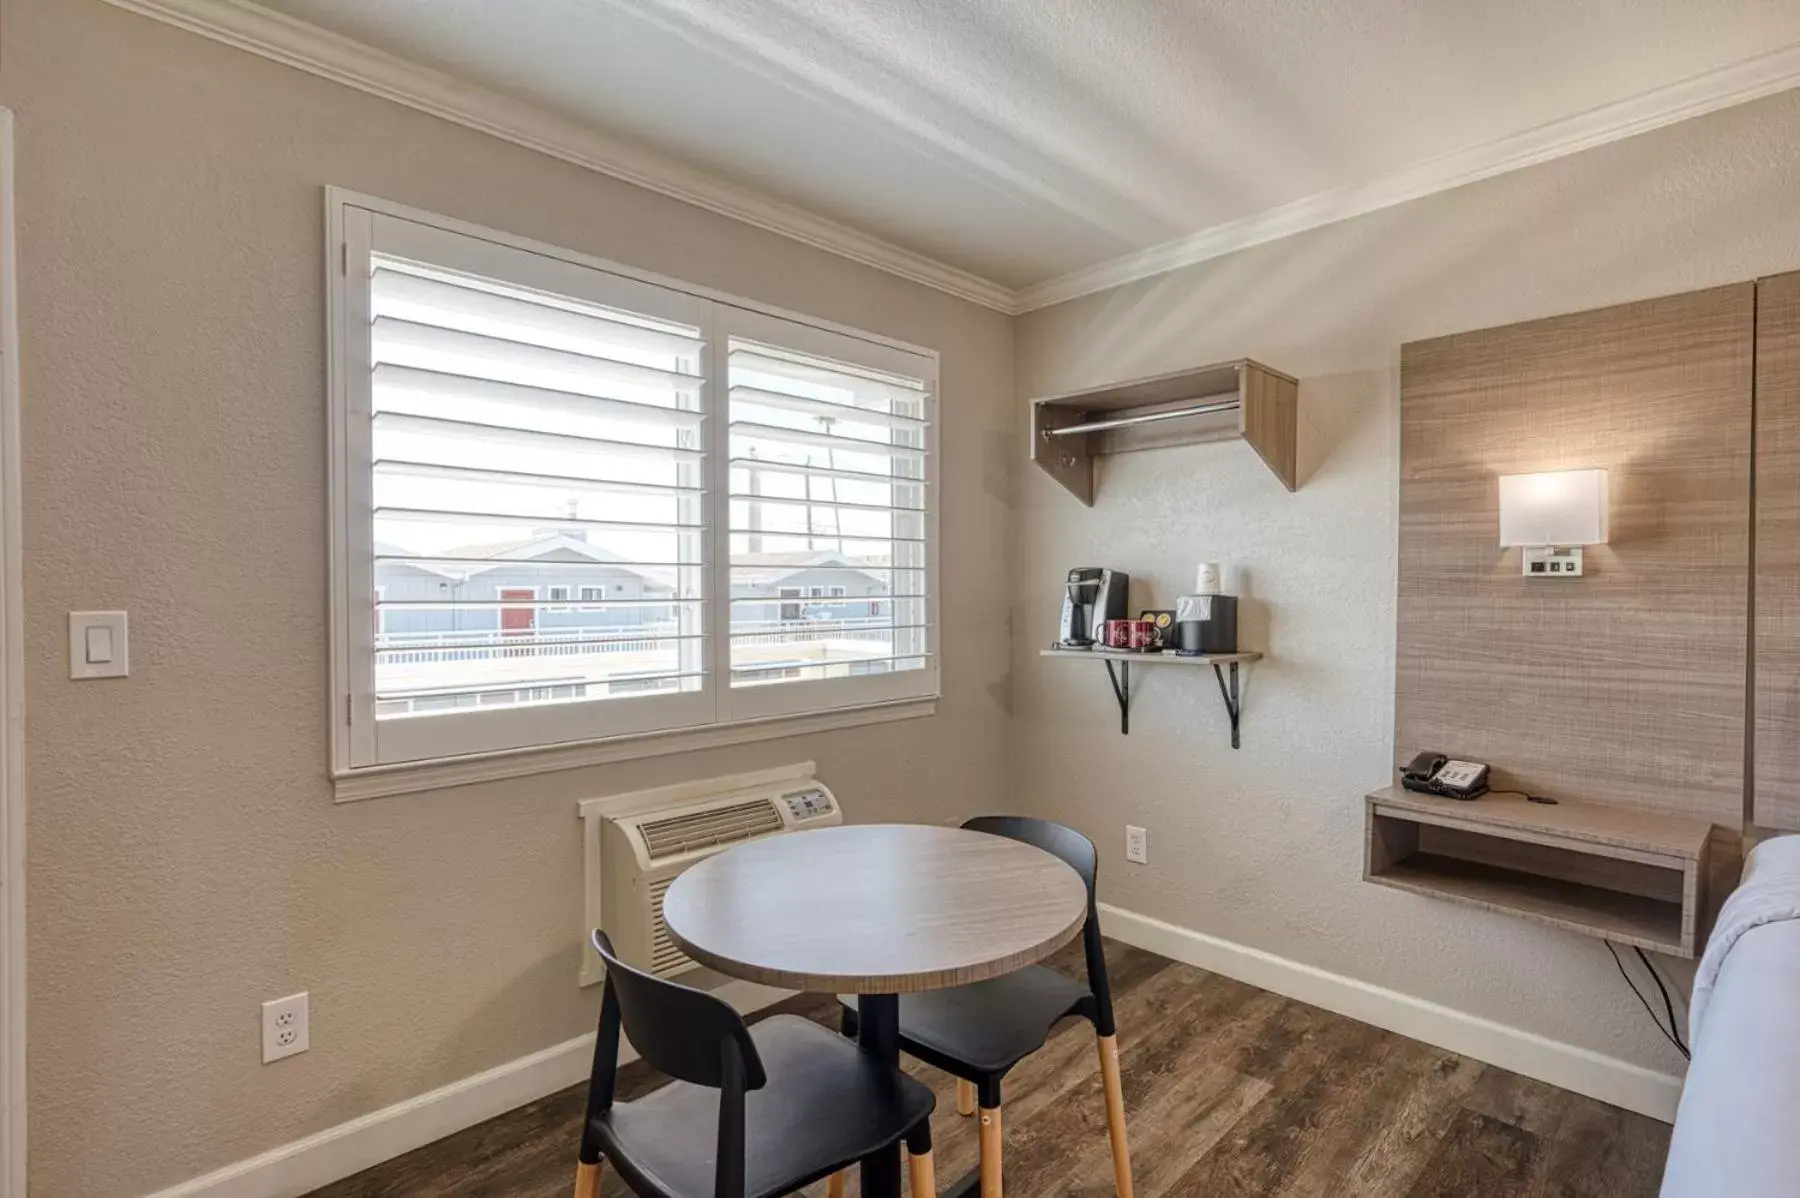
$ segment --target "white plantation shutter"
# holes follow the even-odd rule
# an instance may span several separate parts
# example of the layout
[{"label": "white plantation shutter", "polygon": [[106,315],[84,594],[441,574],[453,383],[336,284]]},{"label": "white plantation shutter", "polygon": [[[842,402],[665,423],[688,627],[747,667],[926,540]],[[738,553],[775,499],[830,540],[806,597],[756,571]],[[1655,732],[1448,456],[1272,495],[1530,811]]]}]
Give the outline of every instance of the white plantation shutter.
[{"label": "white plantation shutter", "polygon": [[367,251],[367,356],[344,368],[364,371],[367,459],[371,577],[366,721],[378,762],[440,755],[447,740],[468,752],[707,722],[713,711],[706,690],[705,548],[708,531],[704,307],[686,295],[387,218],[374,219]]},{"label": "white plantation shutter", "polygon": [[933,696],[937,693],[934,356],[639,280],[548,249],[343,205],[333,267],[334,666],[349,731],[335,743],[337,767],[359,769]]},{"label": "white plantation shutter", "polygon": [[729,684],[735,709],[744,714],[813,709],[861,699],[936,693],[929,502],[933,470],[931,360],[776,318],[739,312],[720,334],[726,349],[728,446]]}]

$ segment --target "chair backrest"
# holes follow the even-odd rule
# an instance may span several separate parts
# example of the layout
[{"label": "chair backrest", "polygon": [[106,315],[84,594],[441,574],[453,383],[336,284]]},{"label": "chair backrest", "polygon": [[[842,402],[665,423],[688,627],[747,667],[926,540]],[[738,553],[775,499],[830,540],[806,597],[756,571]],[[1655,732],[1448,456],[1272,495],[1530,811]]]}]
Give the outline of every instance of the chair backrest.
[{"label": "chair backrest", "polygon": [[1033,845],[1063,860],[1082,878],[1088,890],[1090,907],[1094,900],[1098,861],[1095,846],[1086,837],[1065,825],[1038,818],[1018,816],[983,816],[970,819],[962,825],[963,829],[985,832]]},{"label": "chair backrest", "polygon": [[1092,842],[1074,829],[1052,821],[1025,816],[983,816],[970,819],[962,825],[964,829],[983,832],[1030,844],[1064,861],[1081,877],[1087,889],[1088,908],[1083,930],[1084,956],[1089,985],[1094,1001],[1094,1021],[1098,1034],[1111,1037],[1115,1032],[1110,990],[1097,911],[1096,889],[1098,854]]},{"label": "chair backrest", "polygon": [[619,960],[604,932],[595,929],[592,943],[606,964],[606,985],[616,998],[624,1034],[651,1067],[676,1079],[718,1089],[741,1079],[727,1077],[728,1046],[734,1048],[742,1069],[741,1088],[755,1091],[766,1084],[765,1070],[742,1017],[728,1003],[707,993],[647,974]]}]

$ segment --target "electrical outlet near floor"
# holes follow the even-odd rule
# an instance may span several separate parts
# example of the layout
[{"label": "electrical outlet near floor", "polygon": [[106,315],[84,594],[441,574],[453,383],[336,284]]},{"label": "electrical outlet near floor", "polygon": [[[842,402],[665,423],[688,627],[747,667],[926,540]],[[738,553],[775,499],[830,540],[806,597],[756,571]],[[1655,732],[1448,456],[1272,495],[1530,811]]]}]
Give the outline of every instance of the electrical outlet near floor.
[{"label": "electrical outlet near floor", "polygon": [[302,992],[282,998],[262,1003],[262,1061],[266,1064],[309,1050],[308,993]]},{"label": "electrical outlet near floor", "polygon": [[1125,831],[1126,835],[1125,854],[1127,862],[1148,865],[1147,849],[1147,831],[1143,827],[1127,825]]}]

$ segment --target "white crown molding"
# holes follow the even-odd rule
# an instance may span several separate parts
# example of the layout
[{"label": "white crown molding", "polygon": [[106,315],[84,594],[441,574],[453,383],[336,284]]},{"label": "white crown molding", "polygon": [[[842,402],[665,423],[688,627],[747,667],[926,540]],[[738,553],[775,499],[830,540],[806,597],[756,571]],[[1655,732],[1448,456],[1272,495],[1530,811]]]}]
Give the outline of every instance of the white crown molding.
[{"label": "white crown molding", "polygon": [[1475,182],[1563,157],[1800,86],[1800,45],[1793,45],[1482,145],[1415,164],[1377,181],[1333,189],[1021,289],[1013,295],[1015,315],[1130,283]]},{"label": "white crown molding", "polygon": [[1011,313],[1015,294],[1008,288],[804,210],[719,179],[638,146],[605,135],[525,103],[242,0],[106,0],[113,5],[677,199],[993,309]]},{"label": "white crown molding", "polygon": [[1800,44],[1783,48],[1479,146],[1415,164],[1378,180],[1336,188],[1036,284],[1017,291],[732,183],[537,108],[243,0],[106,0],[120,7],[776,233],[1013,316],[1109,289],[1620,140],[1800,86]]}]

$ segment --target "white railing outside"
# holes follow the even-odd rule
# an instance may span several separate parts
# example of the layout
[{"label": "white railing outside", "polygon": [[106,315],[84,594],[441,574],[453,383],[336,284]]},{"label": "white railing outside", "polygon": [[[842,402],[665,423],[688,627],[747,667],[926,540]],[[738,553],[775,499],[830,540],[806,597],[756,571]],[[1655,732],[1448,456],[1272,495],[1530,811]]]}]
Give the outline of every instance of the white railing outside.
[{"label": "white railing outside", "polygon": [[[667,644],[668,638],[680,635],[679,622],[671,620],[640,624],[578,628],[544,627],[510,630],[488,629],[451,631],[378,633],[375,640],[381,666],[392,666],[508,660],[584,657],[651,652]],[[841,620],[774,620],[734,622],[732,629],[735,646],[821,646],[836,642],[848,643],[848,651],[891,646],[894,634],[893,617],[867,617]]]}]

